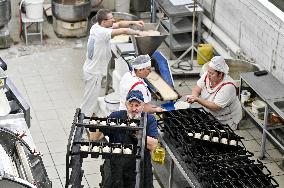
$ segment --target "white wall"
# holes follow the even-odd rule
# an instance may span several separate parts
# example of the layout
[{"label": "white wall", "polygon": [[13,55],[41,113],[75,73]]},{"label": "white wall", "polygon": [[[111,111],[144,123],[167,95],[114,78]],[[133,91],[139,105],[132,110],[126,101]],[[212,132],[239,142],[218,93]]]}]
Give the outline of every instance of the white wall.
[{"label": "white wall", "polygon": [[[270,72],[284,84],[284,18],[279,18],[279,13],[277,16],[273,13],[260,2],[261,0],[216,0],[214,22],[219,27],[235,42],[240,46],[247,56],[252,58],[260,65]],[[210,12],[212,0],[199,0],[203,7]]]}]

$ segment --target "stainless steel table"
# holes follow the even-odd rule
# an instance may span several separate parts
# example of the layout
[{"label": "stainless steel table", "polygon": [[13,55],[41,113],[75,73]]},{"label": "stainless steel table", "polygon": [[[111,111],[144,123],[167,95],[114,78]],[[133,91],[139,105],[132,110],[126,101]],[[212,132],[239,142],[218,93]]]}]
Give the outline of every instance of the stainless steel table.
[{"label": "stainless steel table", "polygon": [[265,108],[264,116],[264,120],[259,119],[256,114],[252,113],[251,109],[249,107],[242,105],[242,107],[251,118],[254,119],[257,124],[261,127],[263,131],[262,135],[261,152],[260,158],[265,158],[265,150],[266,138],[267,134],[283,151],[284,147],[269,131],[269,130],[283,128],[284,126],[283,124],[268,124],[268,120],[269,110],[276,112],[284,120],[284,115],[274,104],[275,101],[284,101],[284,85],[271,74],[269,72],[267,75],[259,76],[255,76],[253,72],[245,73],[240,74],[241,79],[240,92],[239,90],[240,95],[243,89],[247,89],[256,94],[254,95],[262,100],[266,103]]}]

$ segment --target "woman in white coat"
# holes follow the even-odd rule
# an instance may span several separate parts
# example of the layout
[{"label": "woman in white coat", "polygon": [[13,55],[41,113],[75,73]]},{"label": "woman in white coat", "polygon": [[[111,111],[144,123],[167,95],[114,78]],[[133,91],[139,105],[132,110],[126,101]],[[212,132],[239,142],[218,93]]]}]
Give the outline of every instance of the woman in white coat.
[{"label": "woman in white coat", "polygon": [[233,130],[237,129],[238,124],[242,117],[242,112],[240,102],[236,94],[236,88],[233,80],[228,74],[229,68],[225,61],[223,57],[219,56],[214,56],[211,60],[208,65],[210,65],[208,69],[201,77],[197,82],[197,84],[192,91],[192,94],[187,96],[187,102],[192,103],[196,102],[203,106],[208,111],[214,116],[223,124],[228,124]]}]

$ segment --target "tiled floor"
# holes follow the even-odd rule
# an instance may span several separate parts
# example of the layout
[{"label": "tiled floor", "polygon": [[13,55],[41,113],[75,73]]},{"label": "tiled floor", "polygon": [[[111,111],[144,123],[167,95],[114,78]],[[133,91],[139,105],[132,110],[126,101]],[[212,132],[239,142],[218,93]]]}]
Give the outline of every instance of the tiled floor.
[{"label": "tiled floor", "polygon": [[[65,185],[65,160],[67,140],[69,133],[75,110],[80,104],[83,92],[83,83],[81,78],[82,62],[85,51],[84,49],[79,49],[65,48],[67,49],[54,50],[47,53],[39,53],[19,58],[5,59],[8,64],[8,74],[26,100],[28,101],[31,107],[31,131],[33,139],[38,149],[41,153],[49,178],[52,180],[54,188],[59,188]],[[99,167],[102,163],[102,159],[84,159],[83,167],[84,171],[83,184],[88,188],[98,187],[101,177]],[[48,64],[51,70],[43,71]],[[155,181],[155,187],[159,187],[157,181]],[[56,59],[50,58],[51,57],[56,57]]]},{"label": "tiled floor", "polygon": [[[36,145],[41,152],[45,166],[54,188],[62,188],[65,184],[65,159],[67,139],[75,110],[79,105],[82,98],[84,86],[81,77],[82,66],[85,58],[85,48],[86,38],[80,39],[58,39],[54,34],[51,25],[44,21],[44,31],[49,37],[43,46],[38,45],[24,46],[22,41],[17,45],[13,46],[9,49],[0,51],[0,54],[8,64],[8,75],[15,84],[18,89],[31,106],[31,129],[32,136]],[[249,121],[244,121],[237,133],[244,138],[244,143],[248,150],[254,152],[256,159],[260,153],[261,132]],[[267,150],[267,158],[261,161],[264,162],[280,185],[280,187],[284,187],[284,173],[279,167],[283,157],[275,147],[270,143],[268,143]],[[99,166],[103,161],[99,159],[85,159],[83,166],[85,173],[83,180],[83,184],[88,188],[98,187],[101,177],[99,171]],[[192,87],[195,85],[197,78],[183,76],[181,80],[175,80],[175,88],[180,94],[184,95],[190,93]],[[14,24],[14,28],[18,27],[17,23],[14,19],[19,19],[13,14],[11,22]],[[168,50],[163,45],[160,49],[164,51],[164,55],[168,56]],[[155,188],[159,187],[158,182],[154,180]],[[186,80],[180,88],[179,85],[184,78]]]}]

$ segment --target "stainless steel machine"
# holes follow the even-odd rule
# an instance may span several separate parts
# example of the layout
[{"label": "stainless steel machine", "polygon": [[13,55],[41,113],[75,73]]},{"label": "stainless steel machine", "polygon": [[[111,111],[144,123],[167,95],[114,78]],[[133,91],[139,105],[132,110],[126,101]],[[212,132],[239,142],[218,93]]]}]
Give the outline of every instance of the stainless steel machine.
[{"label": "stainless steel machine", "polygon": [[49,180],[40,155],[35,154],[28,145],[25,141],[24,141],[17,135],[11,131],[5,128],[0,128],[0,133],[1,137],[0,142],[0,187],[3,188],[51,188],[52,186],[50,180]]},{"label": "stainless steel machine", "polygon": [[10,35],[8,27],[8,22],[10,21],[11,17],[11,4],[10,0],[0,0],[0,49],[3,48],[9,48],[10,46]]},{"label": "stainless steel machine", "polygon": [[36,148],[29,130],[30,124],[30,107],[12,83],[4,71],[8,68],[6,64],[0,57],[0,90],[1,94],[0,99],[0,141],[0,188],[52,188],[51,181],[49,180],[40,155],[36,150]]}]

